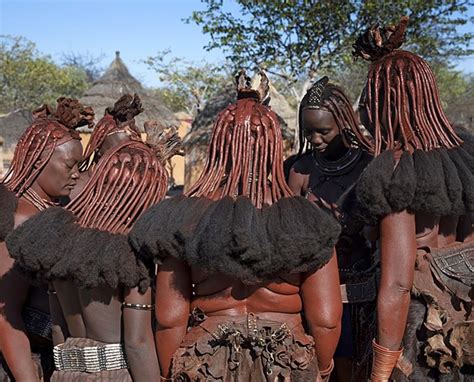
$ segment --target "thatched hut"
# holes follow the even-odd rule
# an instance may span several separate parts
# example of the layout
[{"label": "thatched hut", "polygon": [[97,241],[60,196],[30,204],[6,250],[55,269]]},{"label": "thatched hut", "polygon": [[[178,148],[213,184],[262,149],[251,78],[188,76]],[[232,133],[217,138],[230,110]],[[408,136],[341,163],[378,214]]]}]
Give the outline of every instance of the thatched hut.
[{"label": "thatched hut", "polygon": [[[214,97],[208,101],[202,110],[193,121],[191,129],[184,139],[185,157],[185,191],[197,180],[203,169],[207,155],[207,149],[214,123],[217,119],[218,113],[232,103],[236,102],[236,93],[235,84],[229,83]],[[285,154],[290,155],[294,142],[296,127],[296,112],[289,104],[283,96],[270,84],[270,106],[277,115],[279,119],[285,146]]]},{"label": "thatched hut", "polygon": [[[158,96],[143,87],[140,82],[131,75],[127,67],[120,57],[120,53],[117,50],[115,58],[103,75],[86,91],[80,101],[85,105],[93,107],[96,117],[96,123],[104,114],[105,108],[113,105],[116,100],[126,93],[137,93],[141,98],[144,109],[144,111],[136,117],[137,125],[143,130],[144,122],[148,120],[157,120],[166,125],[173,125],[177,127],[179,135],[182,137],[187,133],[189,124],[182,117],[177,116],[164,105]],[[172,178],[172,182],[174,186],[182,186],[184,181],[184,158],[176,156],[169,161],[169,171]],[[85,144],[89,138],[86,133],[82,136]],[[142,137],[146,138],[144,132]]]},{"label": "thatched hut", "polygon": [[113,105],[116,100],[124,94],[129,93],[136,93],[141,97],[143,106],[145,110],[136,118],[138,126],[142,128],[145,121],[155,119],[167,124],[171,124],[176,125],[178,122],[172,111],[169,110],[156,95],[144,88],[139,81],[132,76],[125,64],[120,57],[120,52],[117,51],[115,58],[103,75],[96,81],[92,85],[84,94],[80,101],[85,105],[93,107],[96,115],[96,123],[104,114],[105,108]]}]

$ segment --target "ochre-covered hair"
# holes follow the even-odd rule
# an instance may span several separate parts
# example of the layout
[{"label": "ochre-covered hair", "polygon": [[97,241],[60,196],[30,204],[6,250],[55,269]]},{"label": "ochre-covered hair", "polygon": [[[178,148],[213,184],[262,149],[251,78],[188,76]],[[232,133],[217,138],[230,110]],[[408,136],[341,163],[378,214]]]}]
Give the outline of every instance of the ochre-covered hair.
[{"label": "ochre-covered hair", "polygon": [[96,125],[92,133],[89,141],[85,150],[84,159],[80,165],[80,170],[85,171],[95,162],[93,156],[102,145],[107,137],[116,133],[123,132],[127,134],[131,140],[141,141],[141,137],[139,129],[135,124],[134,117],[141,113],[143,110],[140,97],[136,94],[125,94],[116,101],[113,107],[106,108],[104,116]]},{"label": "ochre-covered hair", "polygon": [[319,109],[331,112],[335,120],[340,134],[344,135],[346,140],[350,142],[354,140],[353,134],[357,135],[356,143],[360,143],[362,134],[358,128],[358,123],[352,107],[351,103],[341,88],[335,84],[329,83],[329,79],[325,76],[313,84],[302,99],[299,110],[299,148],[298,155],[302,155],[306,151],[311,150],[310,144],[305,137],[304,128],[302,121],[302,112],[307,109]]},{"label": "ochre-covered hair", "polygon": [[5,186],[19,197],[30,187],[46,165],[51,157],[56,147],[70,140],[75,139],[80,140],[80,136],[75,130],[76,128],[87,124],[92,127],[94,116],[93,110],[89,107],[84,107],[78,100],[62,97],[57,100],[57,106],[56,110],[45,104],[33,112],[34,119],[32,123],[22,135],[17,144],[11,164],[9,169],[2,181]]},{"label": "ochre-covered hair", "polygon": [[203,196],[215,198],[242,195],[247,196],[257,208],[261,208],[265,202],[271,199],[273,203],[281,198],[294,195],[285,181],[283,169],[283,147],[281,130],[276,115],[269,107],[262,104],[268,92],[268,81],[265,75],[261,73],[261,82],[258,90],[250,89],[249,79],[242,70],[237,78],[238,88],[238,102],[229,106],[220,113],[214,126],[208,151],[208,158],[204,169],[200,177],[187,193],[188,196]]},{"label": "ochre-covered hair", "polygon": [[405,33],[408,23],[408,17],[402,17],[398,25],[385,27],[372,26],[358,38],[354,46],[353,54],[371,62],[366,85],[361,100],[361,105],[368,117],[368,128],[374,137],[373,141],[361,135],[357,134],[363,145],[369,148],[369,151],[376,155],[385,150],[394,149],[406,150],[410,147],[427,151],[436,148],[451,148],[459,145],[461,141],[454,131],[442,108],[434,75],[429,65],[417,55],[407,51],[397,50],[405,40]]},{"label": "ochre-covered hair", "polygon": [[125,142],[108,151],[101,159],[87,184],[79,195],[66,206],[78,219],[78,223],[84,227],[96,229],[113,233],[127,233],[137,219],[147,208],[161,200],[166,195],[168,183],[168,175],[165,165],[167,159],[174,154],[179,142],[175,134],[162,134],[160,139],[146,144],[142,142],[134,141]]}]

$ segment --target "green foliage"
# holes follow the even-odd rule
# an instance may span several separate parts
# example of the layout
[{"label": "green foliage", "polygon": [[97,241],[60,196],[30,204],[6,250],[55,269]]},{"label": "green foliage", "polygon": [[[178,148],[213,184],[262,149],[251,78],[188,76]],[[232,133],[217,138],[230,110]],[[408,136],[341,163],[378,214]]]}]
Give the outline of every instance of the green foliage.
[{"label": "green foliage", "polygon": [[445,64],[437,63],[431,65],[435,74],[443,108],[451,122],[456,123],[463,124],[470,128],[474,128],[473,122],[474,114],[474,76],[465,74],[452,68]]},{"label": "green foliage", "polygon": [[220,88],[225,84],[229,77],[222,65],[212,64],[206,62],[198,63],[191,62],[179,57],[169,57],[170,50],[165,50],[157,53],[156,55],[145,60],[146,64],[159,75],[159,79],[163,82],[164,87],[155,90],[162,98],[167,106],[174,111],[180,111],[185,110],[191,114],[196,114],[202,108],[206,101],[213,97]]},{"label": "green foliage", "polygon": [[227,58],[237,67],[245,67],[258,66],[279,73],[286,79],[296,82],[301,75],[314,77],[315,73],[323,69],[329,70],[348,63],[352,44],[358,34],[374,22],[385,24],[397,22],[402,15],[410,15],[407,47],[427,58],[447,59],[472,54],[469,44],[473,37],[472,33],[459,33],[458,27],[474,20],[466,15],[467,8],[473,4],[468,0],[403,0],[391,1],[369,0],[270,0],[264,1],[236,0],[240,7],[240,14],[236,15],[226,9],[222,0],[202,0],[207,8],[201,11],[194,11],[186,21],[193,22],[202,27],[203,32],[209,35],[211,40],[206,49],[222,48],[227,54]]},{"label": "green foliage", "polygon": [[34,43],[22,37],[14,36],[0,36],[0,113],[6,113],[17,108],[33,109],[43,103],[54,103],[59,96],[79,97],[87,87],[86,74],[81,70],[71,66],[60,67],[54,63],[50,57],[42,55],[38,52]]}]

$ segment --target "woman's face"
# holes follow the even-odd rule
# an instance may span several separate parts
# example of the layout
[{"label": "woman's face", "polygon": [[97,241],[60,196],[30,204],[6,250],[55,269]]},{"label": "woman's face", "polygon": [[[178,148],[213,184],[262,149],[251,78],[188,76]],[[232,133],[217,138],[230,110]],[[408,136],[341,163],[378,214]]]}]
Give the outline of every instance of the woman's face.
[{"label": "woman's face", "polygon": [[339,130],[333,115],[331,112],[319,109],[306,109],[302,111],[302,121],[305,137],[311,144],[314,149],[319,153],[323,155],[329,154],[330,149],[329,145],[339,134]]},{"label": "woman's face", "polygon": [[78,164],[82,157],[82,146],[79,140],[72,139],[56,147],[51,157],[31,187],[41,196],[49,199],[61,196],[68,196],[76,184],[79,175]]}]

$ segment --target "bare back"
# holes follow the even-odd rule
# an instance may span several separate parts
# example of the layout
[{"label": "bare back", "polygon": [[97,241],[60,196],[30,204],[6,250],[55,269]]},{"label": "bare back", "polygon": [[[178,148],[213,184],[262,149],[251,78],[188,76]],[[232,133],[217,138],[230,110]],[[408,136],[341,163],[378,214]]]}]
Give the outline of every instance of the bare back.
[{"label": "bare back", "polygon": [[55,281],[54,285],[61,307],[64,318],[66,322],[69,334],[73,337],[89,338],[98,341],[108,343],[119,343],[122,341],[121,332],[121,324],[122,318],[121,305],[123,298],[121,293],[107,286],[103,286],[92,289],[79,289],[70,282],[62,281]]}]

